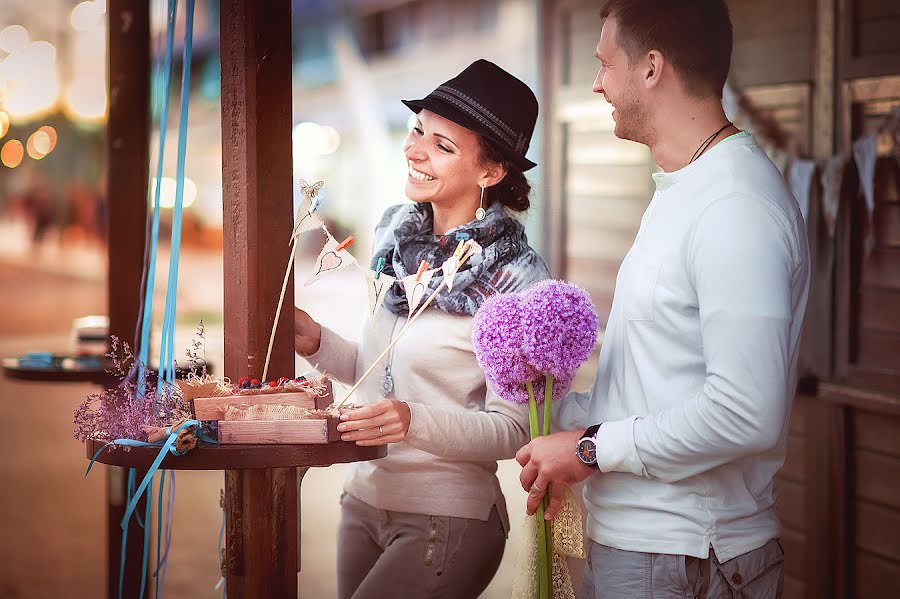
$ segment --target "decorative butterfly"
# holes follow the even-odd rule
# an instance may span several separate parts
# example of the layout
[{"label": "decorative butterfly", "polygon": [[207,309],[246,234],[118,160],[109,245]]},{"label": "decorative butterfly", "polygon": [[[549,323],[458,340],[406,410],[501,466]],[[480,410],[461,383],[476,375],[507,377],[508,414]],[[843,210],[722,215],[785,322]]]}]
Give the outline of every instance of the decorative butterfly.
[{"label": "decorative butterfly", "polygon": [[299,181],[302,193],[314,204],[310,212],[314,211],[320,201],[316,201],[318,194],[324,185],[324,181],[319,181],[311,185],[305,179],[300,179]]}]

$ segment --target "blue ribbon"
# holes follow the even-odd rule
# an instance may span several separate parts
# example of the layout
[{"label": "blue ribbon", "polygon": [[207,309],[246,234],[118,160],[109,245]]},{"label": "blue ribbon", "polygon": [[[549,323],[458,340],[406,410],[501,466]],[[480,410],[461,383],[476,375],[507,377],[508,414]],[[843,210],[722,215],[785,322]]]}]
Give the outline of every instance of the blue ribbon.
[{"label": "blue ribbon", "polygon": [[173,212],[172,232],[168,282],[160,354],[159,378],[157,384],[157,402],[162,392],[163,384],[174,384],[174,361],[173,357],[178,274],[181,242],[184,181],[191,71],[194,0],[187,0],[180,108],[176,179],[176,194]]},{"label": "blue ribbon", "polygon": [[[106,444],[99,448],[92,457],[85,474],[88,475],[101,452],[113,445],[133,447],[160,447],[160,450],[140,484],[135,488],[136,470],[130,467],[127,484],[127,507],[121,523],[123,531],[120,555],[119,590],[119,597],[122,598],[125,561],[125,553],[130,519],[142,495],[146,491],[147,499],[143,523],[136,513],[135,518],[144,529],[144,536],[141,585],[142,593],[146,582],[150,537],[149,533],[153,502],[153,489],[152,480],[167,454],[178,456],[186,454],[175,449],[175,443],[181,430],[193,426],[199,439],[209,443],[216,443],[200,430],[201,423],[196,420],[186,420],[174,428],[166,427],[167,439],[152,443],[128,439],[117,439]],[[173,474],[167,516],[167,538],[164,558],[160,559],[159,541],[157,545],[157,564],[155,574],[163,572],[163,577],[157,577],[157,598],[164,578],[165,566],[171,539],[170,517],[174,502],[174,472]],[[161,536],[162,510],[162,495],[164,473],[161,473],[159,507],[157,515],[158,529],[158,540]]]},{"label": "blue ribbon", "polygon": [[152,318],[152,312],[158,242],[161,186],[163,171],[164,153],[168,120],[169,92],[171,81],[175,20],[178,0],[168,0],[167,26],[165,56],[162,77],[163,81],[161,87],[162,93],[159,123],[159,144],[154,195],[152,223],[148,258],[145,262],[145,278],[146,282],[144,299],[141,309],[141,326],[140,341],[138,345],[138,395],[142,399],[146,386],[147,368],[149,364],[149,340]]}]

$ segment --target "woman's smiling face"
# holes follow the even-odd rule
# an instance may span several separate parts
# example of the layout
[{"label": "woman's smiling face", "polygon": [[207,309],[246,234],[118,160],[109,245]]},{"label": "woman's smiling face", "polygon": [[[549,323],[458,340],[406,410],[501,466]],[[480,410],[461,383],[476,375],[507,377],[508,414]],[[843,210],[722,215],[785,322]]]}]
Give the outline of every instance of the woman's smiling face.
[{"label": "woman's smiling face", "polygon": [[470,200],[480,194],[479,181],[487,170],[481,163],[479,140],[476,133],[435,113],[423,109],[418,113],[415,124],[404,142],[404,152],[407,160],[408,172],[405,190],[408,199],[417,202],[429,202],[449,207],[457,202]]}]

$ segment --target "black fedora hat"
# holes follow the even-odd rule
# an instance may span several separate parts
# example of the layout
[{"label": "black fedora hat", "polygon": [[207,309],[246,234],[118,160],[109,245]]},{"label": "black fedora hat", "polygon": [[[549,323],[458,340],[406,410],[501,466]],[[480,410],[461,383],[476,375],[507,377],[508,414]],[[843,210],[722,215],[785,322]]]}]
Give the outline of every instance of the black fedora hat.
[{"label": "black fedora hat", "polygon": [[533,133],[538,111],[537,99],[531,89],[525,83],[490,61],[480,59],[470,65],[458,75],[441,85],[421,100],[401,100],[404,104],[416,113],[426,109],[467,128],[493,142],[503,155],[524,171],[537,165],[525,157]]}]

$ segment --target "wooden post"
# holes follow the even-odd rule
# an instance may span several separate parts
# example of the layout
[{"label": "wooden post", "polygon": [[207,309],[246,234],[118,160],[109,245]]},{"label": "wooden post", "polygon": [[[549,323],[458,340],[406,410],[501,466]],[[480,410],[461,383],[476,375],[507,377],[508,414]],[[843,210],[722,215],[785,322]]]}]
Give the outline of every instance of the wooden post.
[{"label": "wooden post", "polygon": [[[225,375],[236,381],[240,376],[260,376],[290,247],[288,242],[292,230],[291,139],[291,77],[292,73],[290,0],[220,0],[221,99],[223,158],[225,317]],[[226,579],[229,598],[278,597],[297,598],[297,468],[226,471]],[[270,364],[270,378],[294,373],[293,310],[287,309],[281,313]],[[293,290],[292,276],[287,289]]]},{"label": "wooden post", "polygon": [[[108,311],[110,323],[110,334],[132,344],[141,300],[140,292],[147,217],[147,190],[149,161],[150,25],[148,4],[126,0],[108,0],[109,113],[107,130],[108,280]],[[120,522],[124,514],[127,478],[125,468],[109,467],[107,487],[108,598],[118,597],[121,536]],[[142,536],[134,525],[128,538],[123,597],[140,597]],[[143,499],[136,512],[143,513]]]}]

